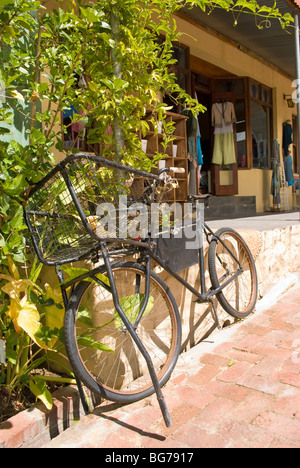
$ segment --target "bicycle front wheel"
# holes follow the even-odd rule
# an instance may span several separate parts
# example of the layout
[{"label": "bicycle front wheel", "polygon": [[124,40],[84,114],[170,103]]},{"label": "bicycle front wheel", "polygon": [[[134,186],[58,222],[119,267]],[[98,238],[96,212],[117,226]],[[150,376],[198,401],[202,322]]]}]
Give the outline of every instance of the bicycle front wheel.
[{"label": "bicycle front wheel", "polygon": [[[105,268],[100,268],[95,274],[102,284],[90,280],[79,283],[70,299],[65,318],[65,338],[67,354],[76,375],[90,390],[109,400],[122,403],[127,403],[140,400],[155,392],[146,362],[115,309]],[[150,295],[145,311],[137,327],[136,332],[146,349],[152,361],[161,387],[168,380],[175,365],[180,351],[181,339],[181,326],[179,312],[175,301],[167,286],[155,273],[150,273]],[[137,263],[121,261],[111,265],[121,307],[131,324],[135,323],[144,297],[146,273],[144,267]]]},{"label": "bicycle front wheel", "polygon": [[[253,310],[256,304],[258,289],[256,269],[254,259],[248,246],[239,233],[229,228],[222,228],[216,232],[209,246],[208,259],[209,271],[213,289],[223,286],[228,280],[233,279],[216,295],[219,302],[226,312],[236,318],[243,318],[248,316]],[[238,276],[233,276],[238,272]]]}]

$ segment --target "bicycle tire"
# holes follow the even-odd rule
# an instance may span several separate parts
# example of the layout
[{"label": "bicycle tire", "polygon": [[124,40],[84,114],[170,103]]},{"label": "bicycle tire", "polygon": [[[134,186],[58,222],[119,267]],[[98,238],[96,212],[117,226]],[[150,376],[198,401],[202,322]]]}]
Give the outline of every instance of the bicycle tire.
[{"label": "bicycle tire", "polygon": [[243,269],[242,273],[220,291],[216,296],[220,304],[226,312],[235,318],[241,319],[247,317],[254,309],[257,299],[258,289],[257,274],[254,260],[250,250],[246,243],[239,233],[230,228],[221,228],[215,234],[210,244],[208,254],[208,262],[210,277],[213,289],[216,289],[228,280],[239,268],[237,261],[230,255],[224,246],[218,239],[219,237],[239,261]]},{"label": "bicycle tire", "polygon": [[[84,281],[78,284],[70,298],[65,317],[65,343],[67,354],[76,376],[93,392],[108,400],[120,403],[128,403],[140,400],[149,396],[155,392],[145,361],[122,321],[115,310],[111,292],[95,282],[89,281]],[[167,286],[152,270],[150,276],[150,296],[146,310],[137,328],[137,333],[151,358],[154,365],[160,386],[164,385],[169,378],[176,364],[179,355],[181,342],[181,324],[179,312],[174,298]],[[145,280],[145,268],[139,264],[132,262],[120,261],[112,264],[112,269],[121,304],[123,299],[123,311],[125,302],[135,301],[136,295],[141,293]],[[128,304],[126,316],[133,323],[137,315]],[[108,346],[114,353],[100,350],[99,342]],[[102,267],[95,273],[107,276],[106,268]],[[85,346],[87,339],[95,342]],[[87,301],[89,317],[85,311]],[[93,326],[88,322],[93,319]],[[85,315],[83,324],[83,310]]]}]

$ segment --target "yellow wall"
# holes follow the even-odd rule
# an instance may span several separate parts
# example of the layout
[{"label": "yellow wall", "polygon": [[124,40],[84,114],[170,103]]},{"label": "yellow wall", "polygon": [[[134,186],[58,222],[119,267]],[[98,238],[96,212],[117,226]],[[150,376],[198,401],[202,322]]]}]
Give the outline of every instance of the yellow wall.
[{"label": "yellow wall", "polygon": [[[244,52],[235,45],[212,34],[193,23],[187,21],[180,17],[176,17],[176,21],[178,26],[178,30],[182,33],[181,42],[190,47],[190,54],[197,57],[238,76],[246,76],[258,81],[273,89],[273,137],[279,141],[280,147],[282,147],[282,125],[288,119],[292,120],[292,115],[297,113],[296,108],[289,108],[283,98],[283,94],[292,94],[294,88],[292,88],[292,79],[287,76],[280,73],[272,66],[268,66],[266,62]],[[238,170],[239,184],[239,191],[238,195],[255,195],[257,202],[257,211],[260,212],[267,210],[272,206],[272,197],[270,196],[271,180],[271,171],[265,170],[254,169],[250,170]],[[292,191],[290,186],[287,190],[289,198],[289,206],[292,207]],[[257,33],[259,36],[259,29]]]},{"label": "yellow wall", "polygon": [[[270,209],[273,205],[272,197],[270,193],[271,185],[271,181],[272,173],[268,170],[253,169],[251,170],[238,170],[238,188],[239,192],[238,195],[243,196],[256,196],[256,212],[263,212]],[[292,187],[286,187],[287,205],[285,205],[283,194],[285,193],[282,192],[282,208],[287,207],[291,210],[293,206],[292,191]]]}]

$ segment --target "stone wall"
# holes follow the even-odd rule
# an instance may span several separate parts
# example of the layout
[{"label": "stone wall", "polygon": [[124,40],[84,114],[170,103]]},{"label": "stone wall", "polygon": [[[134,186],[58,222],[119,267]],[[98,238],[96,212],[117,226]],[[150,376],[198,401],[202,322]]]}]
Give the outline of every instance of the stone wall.
[{"label": "stone wall", "polygon": [[[258,277],[259,299],[265,296],[273,286],[279,282],[282,277],[293,271],[300,268],[300,225],[293,225],[288,227],[264,231],[238,230],[249,246],[255,259]],[[211,313],[211,305],[194,303],[194,296],[176,280],[160,267],[154,265],[154,269],[168,285],[178,305],[182,322],[183,335],[182,344],[182,351],[188,350],[202,340],[207,339],[213,333],[217,333],[217,329]],[[200,291],[200,278],[198,264],[179,273],[196,289]],[[221,326],[228,325],[234,323],[234,319],[230,316],[215,302]],[[57,284],[54,269],[44,268],[43,281],[53,285]],[[207,245],[204,245],[206,287],[210,288],[210,282],[207,261]]]},{"label": "stone wall", "polygon": [[[275,285],[287,274],[300,268],[300,225],[293,225],[285,228],[263,231],[238,230],[249,246],[255,260],[258,278],[259,300],[265,296],[270,290]],[[210,333],[217,331],[215,325],[211,312],[211,307],[206,304],[195,304],[193,295],[180,284],[164,271],[156,270],[169,286],[174,296],[179,308],[182,321],[183,334],[182,347],[182,351],[194,346],[199,341],[207,338]],[[180,275],[193,285],[195,289],[200,290],[200,280],[198,266],[196,265],[181,272]],[[218,314],[220,320],[221,326],[234,323],[234,319],[231,317],[216,303]],[[208,288],[210,284],[207,263],[207,245],[205,248],[205,256],[206,284]]]}]

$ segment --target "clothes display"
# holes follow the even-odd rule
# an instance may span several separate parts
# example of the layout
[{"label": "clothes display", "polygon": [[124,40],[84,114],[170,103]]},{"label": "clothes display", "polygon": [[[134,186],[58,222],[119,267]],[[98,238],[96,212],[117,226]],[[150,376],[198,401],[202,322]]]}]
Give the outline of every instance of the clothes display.
[{"label": "clothes display", "polygon": [[222,102],[213,103],[212,110],[212,124],[215,128],[214,133],[214,148],[213,152],[212,163],[224,166],[236,163],[236,155],[234,139],[233,128],[232,124],[236,122],[235,112],[233,103],[226,101]]},{"label": "clothes display", "polygon": [[203,164],[203,158],[200,139],[201,137],[199,123],[197,118],[190,112],[182,112],[189,117],[186,122],[187,133],[187,137],[188,157],[189,163],[188,165],[190,178],[189,179],[189,194],[197,194],[197,188],[196,181],[198,177],[196,177],[197,173],[197,169]]},{"label": "clothes display", "polygon": [[[201,136],[199,120],[197,117],[196,121],[197,121],[196,127],[197,125],[196,134],[196,146],[197,156],[198,172],[200,167],[200,170],[202,165],[203,165],[203,156],[201,144]],[[195,93],[195,99],[199,102],[198,100],[197,93]]]},{"label": "clothes display", "polygon": [[197,120],[197,146],[196,144],[197,150],[197,162],[198,166],[202,166],[203,164],[203,157],[201,143],[201,138],[200,127],[198,119]]},{"label": "clothes display", "polygon": [[289,146],[292,142],[293,143],[292,137],[293,133],[293,129],[291,124],[289,121],[285,121],[283,125],[283,150],[284,156],[288,156],[289,152]]},{"label": "clothes display", "polygon": [[284,161],[285,177],[288,184],[288,186],[290,186],[294,185],[293,163],[293,160],[291,156],[285,156]]},{"label": "clothes display", "polygon": [[235,146],[234,142],[233,133],[226,133],[222,134],[215,134],[214,143],[214,149],[213,154],[212,163],[219,165],[224,166],[232,164],[236,162],[235,150]]},{"label": "clothes display", "polygon": [[282,138],[283,146],[284,164],[285,176],[288,186],[294,185],[293,162],[290,151],[289,150],[289,145],[293,143],[292,134],[293,136],[293,129],[290,120],[287,120],[287,121],[283,123],[283,140]]},{"label": "clothes display", "polygon": [[271,192],[273,196],[273,204],[278,206],[281,202],[280,187],[281,189],[280,176],[280,149],[279,145],[278,140],[275,140],[273,146],[272,170]]},{"label": "clothes display", "polygon": [[212,125],[217,129],[223,129],[222,133],[233,131],[232,124],[236,122],[235,112],[233,103],[226,101],[221,102],[213,103],[212,110]]}]

